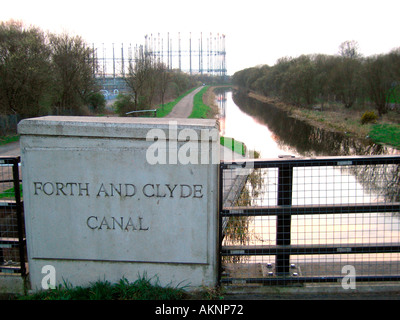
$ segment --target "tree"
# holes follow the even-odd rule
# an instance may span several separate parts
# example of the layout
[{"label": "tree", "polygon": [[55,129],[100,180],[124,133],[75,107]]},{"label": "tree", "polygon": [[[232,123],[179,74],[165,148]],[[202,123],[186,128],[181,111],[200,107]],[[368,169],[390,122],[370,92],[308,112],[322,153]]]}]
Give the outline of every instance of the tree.
[{"label": "tree", "polygon": [[93,91],[97,91],[93,75],[96,65],[94,62],[94,53],[92,49],[88,47],[81,37],[78,36],[72,37],[66,34],[61,35],[50,35],[50,44],[52,52],[52,62],[54,81],[53,89],[54,91],[54,105],[58,107],[63,113],[76,114],[80,114],[82,106],[87,103],[90,95]]},{"label": "tree", "polygon": [[106,106],[106,100],[103,94],[99,92],[92,92],[88,97],[87,101],[91,109],[96,112],[99,113],[104,111]]},{"label": "tree", "polygon": [[145,84],[149,76],[151,65],[151,57],[145,54],[142,45],[136,53],[136,57],[134,62],[130,61],[128,68],[128,74],[125,80],[126,80],[127,85],[132,91],[134,95],[134,111],[138,110],[139,98],[143,93],[145,86]]},{"label": "tree", "polygon": [[303,55],[292,60],[288,69],[284,72],[281,85],[281,95],[283,99],[297,106],[310,106],[314,101],[316,96],[315,75],[315,68],[312,60],[310,56]]},{"label": "tree", "polygon": [[361,55],[358,51],[358,43],[355,41],[346,41],[341,44],[339,48],[339,53],[341,58],[336,68],[336,74],[332,75],[336,78],[336,93],[342,103],[348,108],[352,107],[356,100],[360,89],[361,57]]},{"label": "tree", "polygon": [[315,76],[315,86],[316,86],[315,90],[321,102],[322,106],[325,102],[329,102],[332,97],[333,90],[332,89],[332,74],[334,73],[337,63],[338,58],[335,56],[320,54],[314,56],[313,62],[314,60]]},{"label": "tree", "polygon": [[36,116],[47,112],[50,104],[48,98],[50,93],[49,86],[51,82],[50,61],[50,51],[47,45],[45,35],[38,29],[33,27],[25,29],[20,22],[11,21],[4,23],[0,23],[0,111],[7,114],[12,113],[21,115],[23,117]]},{"label": "tree", "polygon": [[361,58],[361,54],[359,52],[359,46],[357,41],[351,40],[353,41],[346,41],[342,43],[339,47],[339,55],[346,58],[351,59],[356,59]]},{"label": "tree", "polygon": [[117,98],[114,104],[114,107],[117,113],[121,116],[126,116],[126,112],[135,111],[133,110],[135,106],[133,100],[132,102],[132,97],[131,95],[123,94],[120,93],[117,97]]},{"label": "tree", "polygon": [[394,87],[394,82],[390,72],[391,67],[389,57],[388,55],[376,55],[367,58],[365,63],[364,70],[364,77],[366,81],[366,91],[370,99],[374,102],[380,117],[388,111],[388,107],[391,91]]},{"label": "tree", "polygon": [[167,91],[169,84],[171,81],[171,76],[169,72],[168,71],[167,66],[163,63],[158,63],[157,66],[159,77],[159,82],[158,86],[162,108],[164,108],[165,99],[165,95]]},{"label": "tree", "polygon": [[399,84],[400,84],[400,48],[395,48],[397,49],[393,49],[389,54],[389,59],[391,67],[392,65],[391,71],[391,75],[395,81]]}]

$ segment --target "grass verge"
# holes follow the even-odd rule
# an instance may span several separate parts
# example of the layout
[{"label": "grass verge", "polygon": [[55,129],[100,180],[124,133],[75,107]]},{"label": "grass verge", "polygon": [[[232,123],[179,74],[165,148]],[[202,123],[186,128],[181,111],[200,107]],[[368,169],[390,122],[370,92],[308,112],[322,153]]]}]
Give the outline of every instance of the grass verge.
[{"label": "grass verge", "polygon": [[385,144],[393,146],[398,149],[400,149],[400,125],[390,124],[377,124],[375,125],[374,125],[369,133],[369,137],[376,143]]},{"label": "grass verge", "polygon": [[204,104],[203,100],[203,96],[207,90],[208,90],[209,86],[205,86],[194,96],[193,103],[193,109],[191,114],[188,118],[197,118],[206,119],[208,113],[211,109],[208,105]]},{"label": "grass verge", "polygon": [[20,137],[19,135],[12,135],[10,136],[4,136],[0,137],[0,145],[4,145],[9,143],[19,141]]},{"label": "grass verge", "polygon": [[[5,190],[1,193],[0,194],[0,199],[5,199],[10,198],[14,199],[15,197],[15,190],[13,186],[12,188]],[[20,184],[20,195],[22,199],[22,184]]]},{"label": "grass verge", "polygon": [[185,292],[183,287],[173,287],[169,286],[163,287],[159,284],[158,278],[149,279],[145,273],[143,276],[139,276],[135,282],[131,283],[125,278],[122,278],[117,284],[112,284],[107,281],[98,281],[87,287],[72,287],[72,285],[65,283],[64,286],[59,286],[54,289],[45,290],[29,295],[19,297],[20,300],[179,300],[185,298]]},{"label": "grass verge", "polygon": [[244,143],[236,140],[234,138],[224,137],[220,137],[220,144],[243,156],[246,154],[246,147]]}]

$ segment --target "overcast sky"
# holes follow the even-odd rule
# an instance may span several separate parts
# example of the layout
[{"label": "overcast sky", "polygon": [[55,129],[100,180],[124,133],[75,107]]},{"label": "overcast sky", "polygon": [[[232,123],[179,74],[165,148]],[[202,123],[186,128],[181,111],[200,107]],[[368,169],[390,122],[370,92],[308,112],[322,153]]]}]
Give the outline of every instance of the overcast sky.
[{"label": "overcast sky", "polygon": [[103,44],[122,43],[143,44],[145,34],[158,33],[176,35],[180,31],[183,37],[191,32],[194,39],[201,33],[226,34],[227,67],[229,75],[241,69],[261,64],[274,65],[279,57],[315,53],[336,54],[341,43],[347,40],[358,40],[361,53],[366,56],[381,53],[387,53],[392,49],[400,46],[399,29],[400,0],[363,1],[351,0],[247,0],[243,1],[231,0],[139,0],[115,0],[111,1],[75,0],[62,1],[58,0],[1,0],[0,21],[15,20],[22,20],[25,24],[39,26],[42,30],[60,33],[65,31],[72,35],[81,35],[88,43]]}]

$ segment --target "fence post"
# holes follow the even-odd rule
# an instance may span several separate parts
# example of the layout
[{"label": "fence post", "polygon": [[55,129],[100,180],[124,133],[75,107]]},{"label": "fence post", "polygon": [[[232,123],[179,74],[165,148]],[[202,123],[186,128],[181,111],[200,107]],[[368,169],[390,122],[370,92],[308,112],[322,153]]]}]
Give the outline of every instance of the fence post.
[{"label": "fence post", "polygon": [[223,230],[223,220],[222,216],[223,202],[223,189],[224,183],[223,179],[224,173],[224,167],[222,163],[222,161],[219,166],[219,173],[218,171],[219,177],[218,186],[219,190],[218,209],[218,272],[217,283],[219,287],[221,285],[222,267],[222,256],[221,252],[222,252]]},{"label": "fence post", "polygon": [[[279,166],[278,177],[278,206],[292,206],[292,193],[293,171],[293,167],[289,164],[286,164]],[[286,213],[277,215],[276,236],[276,246],[283,246],[290,245],[291,241],[291,214],[289,210],[284,212]],[[290,254],[285,253],[276,255],[275,268],[277,275],[285,275],[289,274],[290,262]]]},{"label": "fence post", "polygon": [[13,162],[13,180],[15,197],[16,205],[17,223],[18,227],[19,249],[20,262],[21,272],[22,277],[25,277],[26,273],[25,260],[25,247],[23,235],[23,214],[21,198],[20,193],[20,187],[19,166],[20,158],[15,158]]}]

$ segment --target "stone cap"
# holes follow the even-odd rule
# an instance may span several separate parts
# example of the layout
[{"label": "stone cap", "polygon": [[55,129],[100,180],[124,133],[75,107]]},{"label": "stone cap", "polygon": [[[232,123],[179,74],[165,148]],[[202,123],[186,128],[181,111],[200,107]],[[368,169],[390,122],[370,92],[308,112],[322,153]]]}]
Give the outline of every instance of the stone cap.
[{"label": "stone cap", "polygon": [[[115,138],[146,139],[148,132],[153,129],[161,129],[165,134],[166,139],[169,140],[169,132],[174,130],[178,132],[185,129],[190,129],[196,132],[199,140],[201,140],[201,130],[206,130],[219,132],[219,124],[217,120],[209,119],[195,119],[153,118],[110,117],[91,117],[69,116],[47,116],[27,119],[25,119],[19,122],[18,127],[18,134],[23,135],[56,136]],[[213,141],[219,139],[219,135],[215,135],[206,139]]]}]

